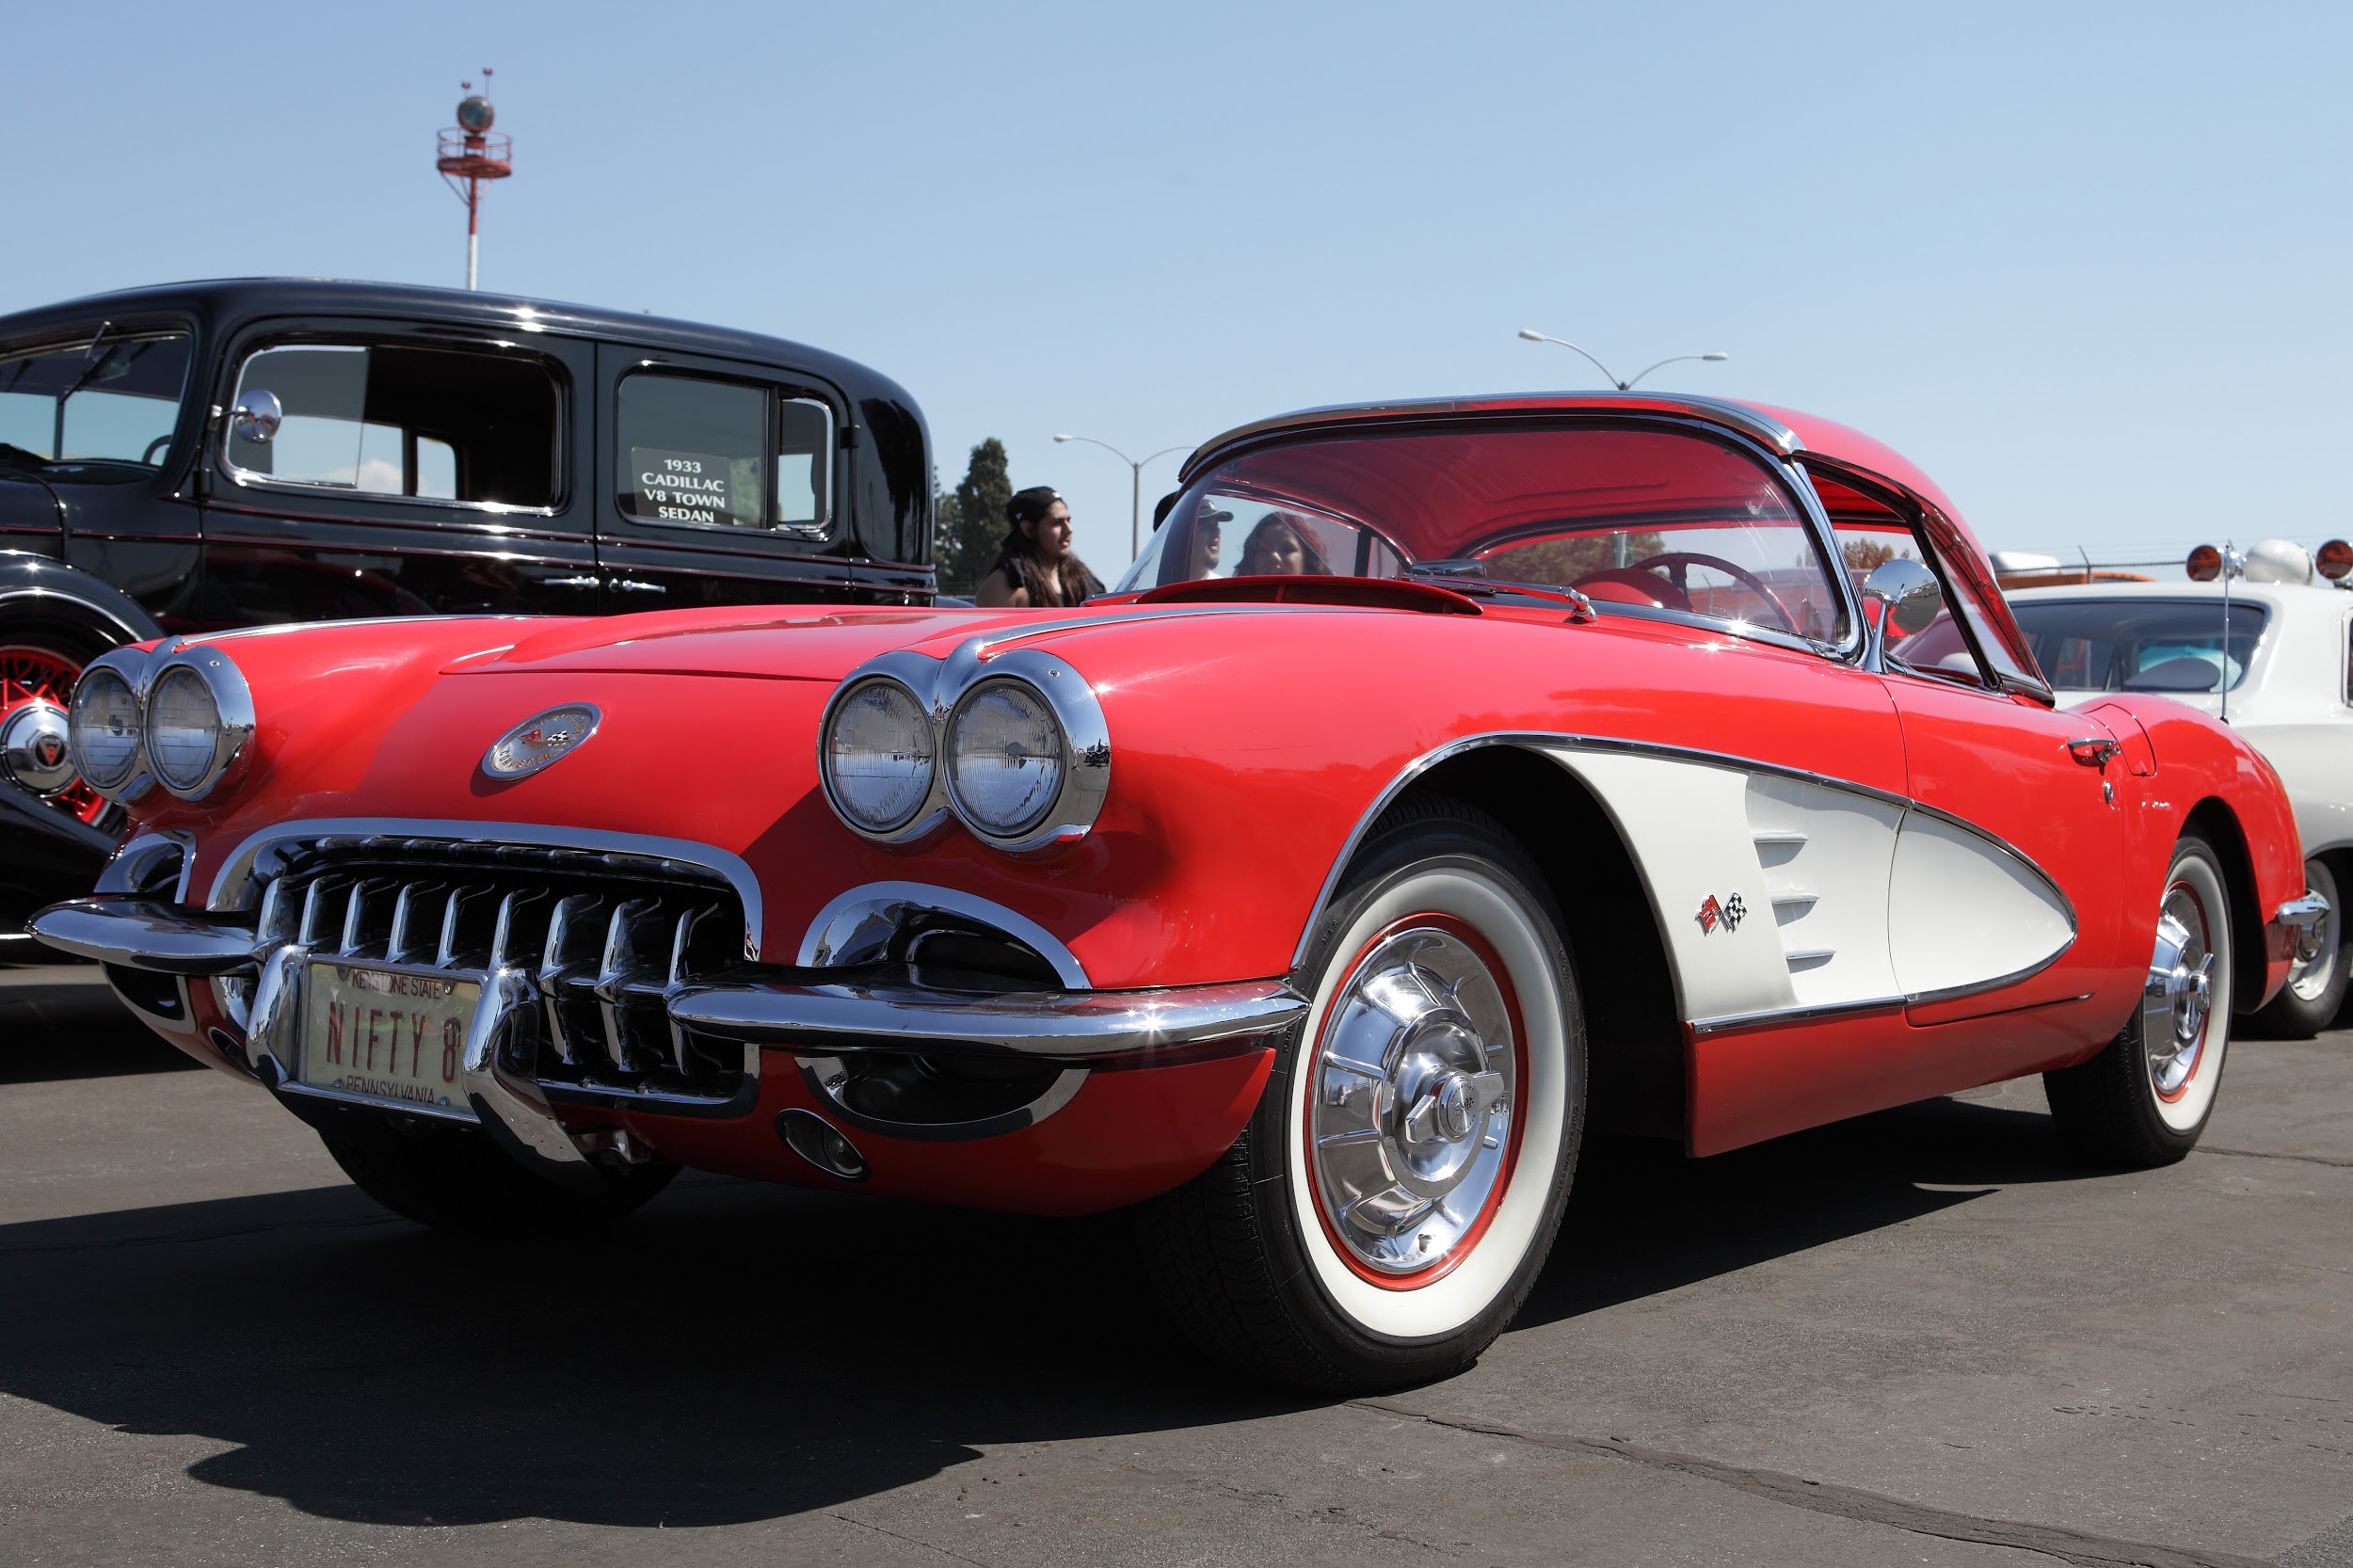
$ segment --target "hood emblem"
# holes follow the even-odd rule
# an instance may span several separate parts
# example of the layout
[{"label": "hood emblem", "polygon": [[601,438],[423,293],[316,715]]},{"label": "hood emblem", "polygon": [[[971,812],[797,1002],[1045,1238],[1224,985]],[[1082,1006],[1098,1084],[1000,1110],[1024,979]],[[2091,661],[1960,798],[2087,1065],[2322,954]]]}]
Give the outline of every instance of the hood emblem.
[{"label": "hood emblem", "polygon": [[600,712],[593,704],[573,703],[548,710],[513,727],[489,747],[481,763],[482,771],[494,779],[516,779],[540,771],[568,753],[595,733],[600,720]]}]

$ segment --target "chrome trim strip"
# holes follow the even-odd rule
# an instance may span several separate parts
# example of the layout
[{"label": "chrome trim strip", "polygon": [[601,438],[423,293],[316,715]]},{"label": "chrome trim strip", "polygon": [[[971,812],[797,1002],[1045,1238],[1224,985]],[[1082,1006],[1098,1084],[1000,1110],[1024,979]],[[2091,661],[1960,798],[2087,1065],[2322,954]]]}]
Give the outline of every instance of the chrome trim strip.
[{"label": "chrome trim strip", "polygon": [[68,953],[122,967],[183,977],[222,974],[255,965],[256,933],[221,922],[190,918],[167,905],[145,899],[92,897],[55,904],[36,913],[27,927],[44,942]]},{"label": "chrome trim strip", "polygon": [[[2025,853],[1967,820],[1903,794],[1788,765],[1670,744],[1544,731],[1498,731],[1460,738],[1412,760],[1369,805],[1342,844],[1303,927],[1290,964],[1294,971],[1303,967],[1317,926],[1347,868],[1372,825],[1393,802],[1431,767],[1467,751],[1496,744],[1527,748],[1564,748],[1658,758],[1792,779],[1889,804],[1951,824],[2010,855],[2036,875],[2057,897],[2073,932],[2080,935],[2080,917],[2064,888]],[[2073,936],[2068,945],[2037,968],[1962,991],[1934,994],[1934,1000],[2009,984],[2036,973],[2073,948]]]},{"label": "chrome trim strip", "polygon": [[[795,955],[796,967],[817,968],[867,962],[873,958],[872,944],[901,923],[892,911],[911,906],[934,909],[989,925],[1032,948],[1051,963],[1064,984],[1073,990],[1092,990],[1094,984],[1080,962],[1060,940],[1032,920],[992,901],[951,888],[906,881],[888,881],[863,885],[836,897],[814,916]],[[876,920],[887,923],[880,934],[870,923]]]},{"label": "chrome trim strip", "polygon": [[1696,1036],[1791,1023],[1816,1021],[1850,1016],[1899,1011],[1908,1005],[1905,996],[1889,996],[1848,1002],[1773,1009],[1692,1020],[1689,1026]]},{"label": "chrome trim strip", "polygon": [[817,1054],[866,1049],[996,1052],[1073,1062],[1133,1055],[1273,1032],[1304,1016],[1309,1003],[1280,980],[1136,991],[1044,992],[1000,995],[939,992],[912,986],[754,982],[684,986],[668,1000],[672,1017],[690,1027],[732,1038],[792,1045]]},{"label": "chrome trim strip", "polygon": [[763,915],[759,881],[743,857],[713,846],[690,840],[592,829],[491,821],[388,818],[332,818],[285,822],[258,830],[238,843],[217,870],[204,906],[217,913],[249,908],[260,856],[288,841],[346,837],[421,840],[442,842],[487,844],[516,843],[679,861],[711,872],[729,882],[742,903],[745,917],[744,958],[759,961]]}]

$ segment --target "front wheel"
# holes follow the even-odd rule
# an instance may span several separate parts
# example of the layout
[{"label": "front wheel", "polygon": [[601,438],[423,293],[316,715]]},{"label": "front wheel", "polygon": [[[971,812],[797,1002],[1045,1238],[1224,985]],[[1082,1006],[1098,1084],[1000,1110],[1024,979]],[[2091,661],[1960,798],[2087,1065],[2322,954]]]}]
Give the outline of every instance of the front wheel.
[{"label": "front wheel", "polygon": [[1585,1096],[1583,1032],[1575,977],[1541,873],[1497,824],[1458,804],[1436,799],[1400,806],[1371,834],[1319,929],[1302,975],[1313,993],[1308,1016],[1279,1047],[1275,1068],[1245,1133],[1206,1174],[1143,1211],[1145,1257],[1173,1310],[1204,1348],[1254,1374],[1337,1393],[1400,1386],[1447,1375],[1468,1366],[1504,1328],[1530,1288],[1557,1233],[1577,1151]]},{"label": "front wheel", "polygon": [[2218,856],[2205,839],[2192,832],[2178,841],[2160,903],[2153,954],[2140,1000],[2125,1028],[2102,1053],[2082,1064],[2044,1074],[2045,1091],[2059,1132],[2078,1152],[2102,1164],[2144,1169],[2179,1161],[2195,1146],[2210,1116],[2221,1076],[2233,1000],[2230,912]]}]

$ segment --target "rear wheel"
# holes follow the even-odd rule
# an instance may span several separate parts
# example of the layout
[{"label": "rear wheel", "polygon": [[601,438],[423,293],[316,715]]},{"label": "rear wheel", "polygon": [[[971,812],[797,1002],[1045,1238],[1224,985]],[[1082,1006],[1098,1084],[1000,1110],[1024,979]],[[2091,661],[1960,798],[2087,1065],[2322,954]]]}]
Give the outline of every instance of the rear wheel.
[{"label": "rear wheel", "polygon": [[2326,900],[2328,909],[2315,932],[2312,953],[2296,963],[2281,992],[2253,1018],[2263,1033],[2272,1038],[2309,1039],[2331,1026],[2344,1002],[2348,986],[2348,961],[2353,959],[2346,947],[2346,927],[2335,880],[2325,863],[2312,859],[2305,868],[2307,888]]},{"label": "rear wheel", "polygon": [[2178,841],[2160,903],[2153,954],[2140,1000],[2125,1028],[2100,1055],[2077,1066],[2044,1074],[2046,1092],[2059,1132],[2081,1154],[2105,1164],[2143,1169],[2178,1161],[2194,1148],[2211,1114],[2224,1064],[2233,1000],[2230,912],[2218,856],[2204,838],[2193,833]]},{"label": "rear wheel", "polygon": [[1585,1095],[1582,1024],[1573,972],[1541,874],[1492,820],[1449,801],[1401,806],[1374,829],[1321,926],[1302,974],[1314,998],[1306,1019],[1279,1048],[1275,1068],[1247,1130],[1208,1173],[1143,1211],[1146,1258],[1175,1313],[1205,1348],[1254,1374],[1336,1392],[1394,1387],[1447,1375],[1471,1364],[1512,1319],[1540,1271],[1557,1231],[1577,1149]]},{"label": "rear wheel", "polygon": [[456,1233],[492,1236],[577,1232],[615,1222],[654,1197],[678,1172],[672,1164],[640,1164],[598,1169],[600,1187],[593,1192],[559,1187],[531,1173],[474,1128],[353,1112],[325,1118],[316,1128],[330,1156],[358,1187],[389,1210],[422,1224]]}]

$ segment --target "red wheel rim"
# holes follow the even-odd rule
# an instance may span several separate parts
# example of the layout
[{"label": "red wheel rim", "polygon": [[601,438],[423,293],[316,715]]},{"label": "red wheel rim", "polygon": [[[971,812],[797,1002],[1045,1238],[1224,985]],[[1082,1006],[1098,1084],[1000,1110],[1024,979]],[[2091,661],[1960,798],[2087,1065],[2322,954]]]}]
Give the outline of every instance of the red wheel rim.
[{"label": "red wheel rim", "polygon": [[[61,707],[70,706],[72,690],[82,672],[82,664],[64,655],[38,645],[0,645],[0,725],[21,709],[36,701],[47,701]],[[112,808],[110,803],[78,777],[64,792],[44,800],[49,807],[89,825],[98,825]]]}]

